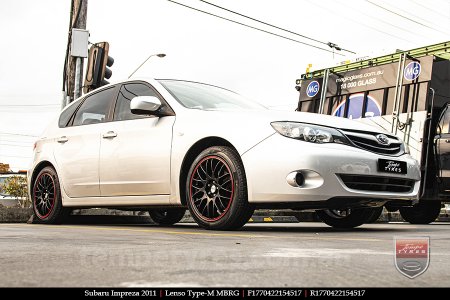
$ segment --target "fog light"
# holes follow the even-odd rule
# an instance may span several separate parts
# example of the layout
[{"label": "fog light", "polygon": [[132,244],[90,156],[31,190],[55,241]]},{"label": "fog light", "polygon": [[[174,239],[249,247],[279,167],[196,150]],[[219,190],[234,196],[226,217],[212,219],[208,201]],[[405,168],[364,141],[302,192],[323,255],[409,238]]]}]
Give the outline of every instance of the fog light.
[{"label": "fog light", "polygon": [[324,180],[320,174],[311,170],[303,169],[294,171],[293,171],[286,176],[286,180],[289,185],[293,187],[298,188],[305,189],[318,188],[324,184]]},{"label": "fog light", "polygon": [[304,184],[305,180],[305,179],[302,173],[298,172],[297,174],[296,172],[295,181],[297,185],[298,186],[302,186]]},{"label": "fog light", "polygon": [[288,184],[294,187],[299,187],[303,186],[305,182],[305,178],[303,174],[301,172],[297,171],[289,174],[286,178]]}]

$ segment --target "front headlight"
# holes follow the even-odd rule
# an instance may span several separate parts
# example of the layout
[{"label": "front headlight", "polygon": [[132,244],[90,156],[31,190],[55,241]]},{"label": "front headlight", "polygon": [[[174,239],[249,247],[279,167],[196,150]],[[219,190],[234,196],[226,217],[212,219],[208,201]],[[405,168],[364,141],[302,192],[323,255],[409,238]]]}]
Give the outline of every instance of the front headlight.
[{"label": "front headlight", "polygon": [[322,126],[304,123],[290,122],[272,122],[271,124],[274,129],[280,134],[286,137],[292,138],[314,143],[331,143],[350,144],[345,136],[337,130],[333,128]]}]

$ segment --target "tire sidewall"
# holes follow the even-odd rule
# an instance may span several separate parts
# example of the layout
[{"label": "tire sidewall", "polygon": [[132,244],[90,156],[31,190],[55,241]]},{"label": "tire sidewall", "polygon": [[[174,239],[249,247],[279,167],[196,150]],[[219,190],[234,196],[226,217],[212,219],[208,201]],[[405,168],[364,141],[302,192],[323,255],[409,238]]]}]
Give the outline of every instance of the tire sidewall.
[{"label": "tire sidewall", "polygon": [[[155,210],[149,210],[149,214],[151,219],[157,224],[162,225],[173,225],[177,223],[182,220],[185,214],[186,209],[184,208],[179,208],[181,209],[177,209]],[[162,216],[165,211],[168,215]]]},{"label": "tire sidewall", "polygon": [[439,216],[441,208],[441,201],[430,201],[428,202],[422,202],[417,205],[412,207],[408,207],[400,208],[400,213],[403,219],[408,222],[412,224],[428,224],[434,222]]},{"label": "tire sidewall", "polygon": [[322,210],[317,212],[317,214],[322,221],[328,225],[337,228],[348,229],[356,227],[368,222],[374,213],[374,208],[361,208],[359,209],[352,209],[352,212],[348,216],[340,218],[334,217],[326,211]]},{"label": "tire sidewall", "polygon": [[[61,214],[62,206],[61,193],[59,181],[58,177],[55,170],[51,167],[46,167],[40,171],[36,177],[35,181],[33,182],[32,191],[31,196],[32,194],[32,202],[33,210],[36,222],[41,223],[53,223],[58,222]],[[52,177],[55,188],[55,198],[53,207],[50,213],[46,217],[42,218],[40,217],[36,207],[35,192],[35,187],[38,180],[43,174],[47,174]]]}]

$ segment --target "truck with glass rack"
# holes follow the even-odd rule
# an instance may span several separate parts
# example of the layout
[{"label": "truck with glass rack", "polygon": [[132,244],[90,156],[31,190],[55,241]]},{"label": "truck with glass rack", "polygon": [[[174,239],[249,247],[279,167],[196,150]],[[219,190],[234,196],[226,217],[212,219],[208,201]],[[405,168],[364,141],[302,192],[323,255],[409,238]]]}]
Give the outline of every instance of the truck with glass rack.
[{"label": "truck with glass rack", "polygon": [[[299,93],[298,111],[329,115],[348,118],[380,127],[405,141],[408,146],[411,155],[419,161],[421,166],[421,186],[418,201],[411,201],[406,207],[403,203],[387,202],[385,206],[388,211],[400,210],[401,217],[413,224],[427,224],[432,222],[438,217],[442,203],[450,201],[450,48],[450,41],[407,51],[398,51],[392,54],[345,64],[338,66],[305,73],[296,82]],[[356,135],[349,138],[354,145],[375,152],[390,156],[395,165],[395,158],[400,150],[397,145],[383,139],[362,139]],[[358,180],[354,183],[360,189],[372,190],[373,186]],[[363,164],[348,168],[364,168]]]}]

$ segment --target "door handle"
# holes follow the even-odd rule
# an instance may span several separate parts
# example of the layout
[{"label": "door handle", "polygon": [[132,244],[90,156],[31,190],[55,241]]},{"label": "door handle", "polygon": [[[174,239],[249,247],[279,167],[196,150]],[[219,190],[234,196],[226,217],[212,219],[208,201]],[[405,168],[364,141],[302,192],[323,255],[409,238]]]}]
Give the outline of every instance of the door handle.
[{"label": "door handle", "polygon": [[68,139],[66,136],[62,136],[58,138],[55,140],[59,143],[65,143],[69,140]]},{"label": "door handle", "polygon": [[113,138],[117,137],[117,133],[113,131],[109,131],[101,136],[104,138]]},{"label": "door handle", "polygon": [[445,139],[445,143],[450,143],[450,140],[449,139]]}]

